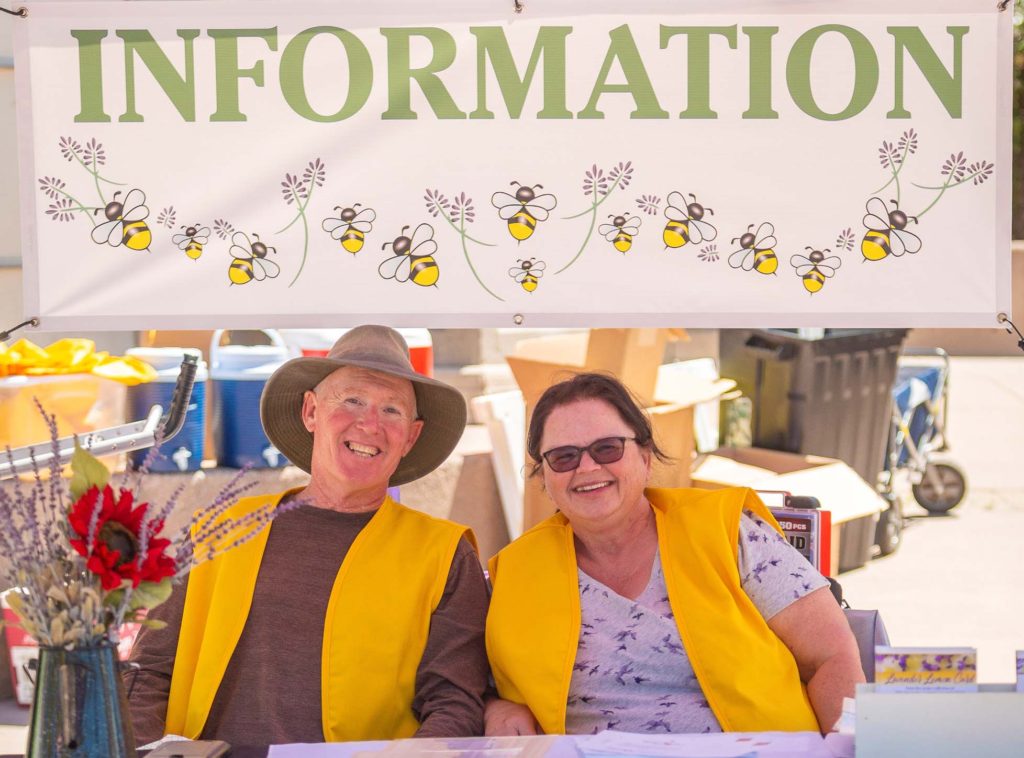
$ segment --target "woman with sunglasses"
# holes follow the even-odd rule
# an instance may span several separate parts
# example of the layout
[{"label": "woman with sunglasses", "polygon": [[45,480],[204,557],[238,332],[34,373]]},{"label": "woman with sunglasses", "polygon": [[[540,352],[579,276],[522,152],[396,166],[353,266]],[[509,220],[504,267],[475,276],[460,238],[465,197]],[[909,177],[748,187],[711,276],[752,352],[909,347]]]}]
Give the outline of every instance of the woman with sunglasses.
[{"label": "woman with sunglasses", "polygon": [[786,731],[830,730],[840,715],[842,701],[864,678],[854,637],[825,580],[786,541],[769,512],[751,489],[655,489],[647,486],[654,458],[667,462],[652,436],[650,421],[621,382],[600,374],[582,374],[547,389],[535,407],[528,432],[527,450],[559,512],[521,536],[491,559],[493,591],[487,623],[487,646],[499,697],[487,703],[486,734],[591,733],[606,729],[637,732]]}]

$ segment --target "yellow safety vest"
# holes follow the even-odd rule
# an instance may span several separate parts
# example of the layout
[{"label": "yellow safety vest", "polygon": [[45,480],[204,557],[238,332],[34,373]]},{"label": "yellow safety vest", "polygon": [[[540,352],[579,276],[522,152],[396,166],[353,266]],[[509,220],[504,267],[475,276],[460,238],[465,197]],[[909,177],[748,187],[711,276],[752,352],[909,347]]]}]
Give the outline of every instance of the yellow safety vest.
[{"label": "yellow safety vest", "polygon": [[[468,528],[406,508],[388,497],[351,545],[335,579],[324,620],[321,685],[323,734],[327,741],[395,739],[412,736],[419,726],[412,710],[416,674],[428,636],[431,615],[441,600],[459,540],[465,535],[475,547],[475,538]],[[190,574],[167,708],[166,731],[196,740],[202,732],[218,689],[246,621],[270,528],[246,543],[193,570]],[[287,493],[243,498],[227,512],[237,518],[265,504],[276,506]]]},{"label": "yellow safety vest", "polygon": [[[737,565],[739,521],[744,507],[779,529],[771,514],[753,491],[742,487],[713,491],[694,489],[648,489],[645,493],[654,510],[661,558],[670,604],[687,654],[707,700],[724,731],[818,731],[818,724],[791,652],[769,627],[742,587]],[[528,706],[546,733],[564,733],[567,700],[579,639],[581,616],[573,531],[564,515],[558,513],[527,532],[492,558],[489,571],[493,587],[486,632],[488,654],[500,696]]]}]

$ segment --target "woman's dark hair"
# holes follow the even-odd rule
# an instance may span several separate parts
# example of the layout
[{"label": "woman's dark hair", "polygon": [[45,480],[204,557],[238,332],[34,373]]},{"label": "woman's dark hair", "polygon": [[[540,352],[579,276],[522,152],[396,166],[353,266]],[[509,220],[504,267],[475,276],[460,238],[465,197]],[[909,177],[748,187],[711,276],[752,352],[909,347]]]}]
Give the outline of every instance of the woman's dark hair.
[{"label": "woman's dark hair", "polygon": [[595,373],[580,373],[547,389],[538,401],[533,411],[527,437],[527,452],[534,462],[527,476],[535,476],[541,471],[542,463],[540,446],[545,424],[550,415],[556,408],[582,400],[596,399],[606,402],[616,410],[622,419],[631,429],[637,445],[649,449],[659,461],[666,463],[672,460],[657,445],[653,438],[651,422],[635,395],[619,381],[610,375]]}]

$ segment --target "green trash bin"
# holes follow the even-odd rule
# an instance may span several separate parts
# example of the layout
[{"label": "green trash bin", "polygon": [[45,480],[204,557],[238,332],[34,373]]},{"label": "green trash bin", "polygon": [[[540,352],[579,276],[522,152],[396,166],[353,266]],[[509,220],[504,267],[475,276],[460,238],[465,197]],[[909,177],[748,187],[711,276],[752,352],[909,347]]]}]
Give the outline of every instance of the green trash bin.
[{"label": "green trash bin", "polygon": [[[736,380],[738,389],[752,399],[751,433],[753,446],[796,453],[832,457],[843,461],[874,487],[883,468],[891,420],[892,392],[902,345],[908,331],[904,329],[831,329],[816,337],[801,336],[796,330],[721,330],[720,334],[720,375]],[[874,524],[857,525],[857,535],[847,529],[841,537],[839,571],[862,565],[869,559],[874,539]]]}]

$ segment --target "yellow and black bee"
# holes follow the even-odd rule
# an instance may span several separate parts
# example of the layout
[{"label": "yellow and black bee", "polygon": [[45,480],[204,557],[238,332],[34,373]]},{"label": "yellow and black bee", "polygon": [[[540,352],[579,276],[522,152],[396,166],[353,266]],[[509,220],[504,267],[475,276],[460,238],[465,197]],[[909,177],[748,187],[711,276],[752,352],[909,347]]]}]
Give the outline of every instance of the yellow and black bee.
[{"label": "yellow and black bee", "polygon": [[825,253],[832,252],[827,248],[823,251],[816,250],[808,246],[804,248],[811,251],[808,256],[798,255],[791,256],[790,263],[795,269],[797,275],[801,277],[804,288],[811,294],[819,292],[823,287],[826,279],[834,276],[835,272],[841,265],[841,259],[837,256],[826,257]]},{"label": "yellow and black bee", "polygon": [[539,278],[543,277],[543,272],[546,266],[545,262],[531,258],[524,260],[518,260],[519,266],[512,267],[508,271],[509,276],[513,277],[516,282],[520,284],[525,291],[532,292],[537,288]]},{"label": "yellow and black bee", "polygon": [[755,233],[751,231],[753,224],[749,225],[747,232],[737,238],[733,238],[732,243],[736,243],[738,238],[740,245],[740,249],[731,254],[729,258],[729,265],[734,268],[741,268],[745,271],[755,270],[759,273],[767,275],[774,274],[778,267],[778,259],[774,249],[777,244],[773,224],[764,221],[757,229]]},{"label": "yellow and black bee", "polygon": [[638,234],[641,221],[637,215],[627,219],[625,216],[608,215],[612,219],[612,223],[599,226],[598,231],[605,239],[612,243],[615,249],[622,253],[629,251],[632,245],[633,237]]},{"label": "yellow and black bee", "polygon": [[393,255],[381,263],[378,269],[379,275],[385,279],[394,279],[400,282],[411,281],[415,284],[424,287],[436,285],[439,278],[439,267],[433,256],[437,250],[437,244],[433,237],[434,232],[433,227],[426,223],[421,223],[414,231],[411,237],[405,235],[409,226],[404,226],[400,235],[393,242],[383,244],[382,249],[391,247]]},{"label": "yellow and black bee", "polygon": [[209,227],[202,227],[198,224],[190,226],[182,226],[184,234],[177,234],[172,237],[172,241],[179,249],[183,250],[190,259],[195,260],[200,258],[203,251],[203,247],[209,239],[210,231]]},{"label": "yellow and black bee", "polygon": [[906,253],[915,254],[921,249],[922,243],[919,237],[905,229],[910,219],[917,223],[917,217],[909,217],[899,209],[895,200],[891,201],[894,209],[889,210],[883,200],[874,196],[866,204],[867,213],[863,219],[864,226],[868,229],[861,243],[861,250],[865,260],[876,261],[891,255],[898,257]]},{"label": "yellow and black bee", "polygon": [[[145,195],[140,189],[132,189],[126,196],[123,203],[116,199],[120,192],[115,192],[112,201],[103,208],[107,221],[95,226],[91,234],[93,241],[99,244],[107,243],[113,246],[123,245],[132,250],[148,252],[152,239],[151,231],[144,221],[149,216],[149,211],[145,204]],[[98,213],[101,209],[97,208],[94,213]]]},{"label": "yellow and black bee", "polygon": [[706,214],[715,214],[711,208],[706,208],[697,201],[695,195],[689,194],[693,202],[687,203],[682,193],[674,191],[668,195],[666,208],[664,214],[668,220],[663,232],[663,240],[667,248],[681,248],[689,242],[694,244],[714,240],[717,235],[715,227],[703,219]]},{"label": "yellow and black bee", "polygon": [[330,233],[332,238],[340,241],[341,248],[355,255],[363,248],[365,236],[372,230],[372,223],[376,218],[375,211],[369,207],[357,212],[361,204],[357,204],[346,209],[335,205],[335,210],[340,212],[339,216],[326,218],[322,223],[322,227],[326,232]]},{"label": "yellow and black bee", "polygon": [[535,189],[543,189],[542,185],[525,186],[514,181],[510,184],[519,186],[514,196],[505,192],[497,192],[492,195],[491,202],[499,211],[499,217],[506,221],[510,235],[519,242],[526,240],[533,234],[538,223],[547,220],[550,211],[556,207],[558,201],[553,194],[535,195]]},{"label": "yellow and black bee", "polygon": [[252,242],[244,232],[238,231],[232,235],[232,244],[229,250],[232,260],[229,266],[228,274],[231,284],[243,285],[253,281],[262,281],[269,278],[276,278],[280,273],[280,267],[272,260],[267,257],[269,253],[276,253],[276,248],[268,246],[259,240],[258,235],[252,234]]}]

